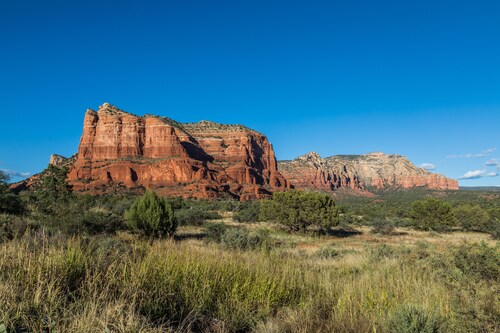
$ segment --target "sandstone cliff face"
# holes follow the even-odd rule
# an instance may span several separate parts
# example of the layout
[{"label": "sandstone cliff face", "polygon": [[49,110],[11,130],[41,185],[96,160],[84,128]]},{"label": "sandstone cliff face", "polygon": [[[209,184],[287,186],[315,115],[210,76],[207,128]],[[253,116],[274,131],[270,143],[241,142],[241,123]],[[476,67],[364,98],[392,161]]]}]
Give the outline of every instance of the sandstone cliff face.
[{"label": "sandstone cliff face", "polygon": [[405,189],[418,187],[436,190],[458,190],[458,181],[438,174],[434,174],[424,169],[417,167],[406,158],[399,155],[389,155],[381,153],[372,153],[364,155],[340,155],[323,158],[313,152],[291,161],[279,161],[279,168],[292,185],[299,188],[304,188],[333,190],[341,188],[368,189],[401,188]]},{"label": "sandstone cliff face", "polygon": [[87,110],[85,115],[83,132],[75,162],[71,165],[68,180],[76,191],[106,192],[110,187],[118,185],[132,188],[141,186],[154,189],[164,195],[176,195],[205,198],[226,194],[243,200],[267,196],[274,190],[280,190],[287,187],[287,182],[277,169],[277,165],[272,146],[264,135],[239,125],[223,125],[205,121],[189,124],[181,124],[167,118],[148,115],[141,117],[125,112],[105,102],[97,111]]},{"label": "sandstone cliff face", "polygon": [[348,169],[345,165],[321,158],[317,153],[312,152],[291,161],[279,161],[279,169],[293,187],[304,189],[331,190],[344,189],[363,190],[363,184],[360,180],[358,174],[352,169]]}]

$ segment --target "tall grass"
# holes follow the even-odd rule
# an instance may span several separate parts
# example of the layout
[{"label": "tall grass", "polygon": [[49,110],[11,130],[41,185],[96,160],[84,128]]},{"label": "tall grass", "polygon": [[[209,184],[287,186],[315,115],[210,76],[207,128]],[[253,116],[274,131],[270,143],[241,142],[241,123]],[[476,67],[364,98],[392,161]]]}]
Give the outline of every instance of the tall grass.
[{"label": "tall grass", "polygon": [[[402,327],[415,316],[424,326],[452,332],[494,331],[495,321],[499,314],[499,300],[489,292],[499,285],[495,280],[482,280],[478,276],[465,281],[443,276],[448,269],[439,269],[453,263],[453,251],[443,254],[428,248],[423,256],[422,249],[393,249],[390,255],[375,255],[367,250],[329,259],[286,255],[278,249],[271,251],[240,251],[202,242],[144,241],[123,235],[110,238],[48,237],[42,233],[27,236],[0,244],[0,322],[11,331],[23,329],[34,332],[138,332],[199,331],[229,332],[248,331],[273,332],[390,332],[392,327]],[[458,284],[476,282],[473,302],[466,292],[457,293]],[[479,320],[466,323],[470,318],[461,313],[469,307],[476,310]]]},{"label": "tall grass", "polygon": [[[222,324],[229,331],[245,331],[254,326],[256,322],[274,313],[279,307],[299,305],[305,293],[304,275],[300,267],[289,262],[267,259],[255,261],[255,254],[222,252],[210,246],[203,249],[166,241],[152,243],[134,241],[117,250],[114,244],[108,245],[107,241],[87,240],[76,238],[58,241],[43,236],[35,238],[26,238],[3,244],[0,249],[0,322],[11,328],[39,331],[53,327],[64,331],[73,329],[76,324],[79,331],[93,331],[105,329],[110,324],[126,328],[132,323],[131,331],[142,330],[148,327],[192,327],[199,330]],[[125,310],[129,315],[115,318]]]}]

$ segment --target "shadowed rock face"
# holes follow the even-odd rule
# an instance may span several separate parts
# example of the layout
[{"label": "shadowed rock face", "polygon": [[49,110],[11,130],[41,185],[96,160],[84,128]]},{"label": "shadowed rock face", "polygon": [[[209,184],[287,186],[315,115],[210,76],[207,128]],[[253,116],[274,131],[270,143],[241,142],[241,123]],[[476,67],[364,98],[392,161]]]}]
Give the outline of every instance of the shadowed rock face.
[{"label": "shadowed rock face", "polygon": [[418,187],[437,190],[458,190],[458,181],[438,174],[434,174],[424,169],[417,167],[406,158],[399,155],[389,155],[381,153],[372,153],[364,155],[340,155],[324,158],[315,153],[310,153],[291,161],[279,161],[279,168],[282,173],[289,181],[291,185],[299,188],[332,190],[344,188],[359,190],[370,188],[382,189],[387,188],[401,188],[405,189]]},{"label": "shadowed rock face", "polygon": [[167,118],[148,115],[141,117],[125,112],[105,102],[97,111],[87,110],[85,115],[83,132],[75,162],[71,166],[67,178],[75,191],[104,192],[116,184],[131,188],[141,186],[154,189],[164,195],[178,195],[186,197],[207,198],[226,194],[243,200],[267,196],[272,191],[287,188],[287,182],[277,170],[277,164],[272,146],[264,135],[240,125],[225,125],[204,121],[197,123],[181,124]]}]

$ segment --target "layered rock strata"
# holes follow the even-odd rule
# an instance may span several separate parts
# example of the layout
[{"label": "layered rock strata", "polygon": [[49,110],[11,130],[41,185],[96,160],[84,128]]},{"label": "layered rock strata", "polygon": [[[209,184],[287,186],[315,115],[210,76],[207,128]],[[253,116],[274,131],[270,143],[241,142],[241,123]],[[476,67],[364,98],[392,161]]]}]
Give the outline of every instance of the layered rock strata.
[{"label": "layered rock strata", "polygon": [[363,184],[355,170],[348,168],[341,163],[336,163],[320,157],[317,153],[313,152],[299,157],[291,161],[279,161],[279,169],[293,187],[301,189],[309,189],[330,191],[342,189],[364,190]]},{"label": "layered rock strata", "polygon": [[240,125],[225,125],[204,121],[198,123],[180,124],[168,118],[149,115],[141,117],[123,111],[105,102],[97,111],[87,110],[84,119],[83,132],[75,161],[71,166],[68,175],[68,181],[76,191],[104,192],[117,184],[129,188],[139,187],[152,188],[164,195],[176,195],[203,198],[226,195],[244,200],[265,197],[275,190],[281,190],[287,187],[286,179],[278,172],[276,160],[272,146],[264,135]]},{"label": "layered rock strata", "polygon": [[439,174],[435,174],[416,166],[405,157],[400,155],[389,155],[382,153],[372,153],[364,155],[339,155],[323,158],[315,153],[310,153],[291,161],[279,161],[279,168],[282,173],[289,181],[291,185],[299,188],[333,190],[341,188],[362,189],[375,189],[398,188],[406,189],[413,188],[423,188],[435,190],[458,190],[458,181]]}]

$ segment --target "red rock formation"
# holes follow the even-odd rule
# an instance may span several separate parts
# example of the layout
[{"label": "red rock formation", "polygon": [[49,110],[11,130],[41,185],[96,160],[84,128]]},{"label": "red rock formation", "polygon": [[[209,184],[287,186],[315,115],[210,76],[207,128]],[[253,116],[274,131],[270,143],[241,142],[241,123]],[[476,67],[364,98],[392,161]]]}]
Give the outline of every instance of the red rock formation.
[{"label": "red rock formation", "polygon": [[[403,156],[374,153],[363,155],[341,155],[324,158],[315,153],[310,153],[291,161],[283,161],[277,164],[272,145],[264,135],[240,125],[225,125],[206,121],[184,124],[178,123],[168,118],[148,115],[142,117],[131,114],[105,103],[97,111],[87,110],[84,119],[83,132],[77,154],[69,159],[54,155],[49,163],[69,168],[68,181],[76,191],[101,193],[123,188],[133,189],[152,188],[162,194],[201,198],[227,196],[244,200],[269,196],[273,191],[287,189],[292,185],[297,188],[331,191],[343,189],[366,194],[366,189],[401,188],[419,187],[443,190],[458,190],[458,182],[417,167]],[[11,187],[22,191],[39,178],[41,173]]]},{"label": "red rock formation", "polygon": [[301,188],[322,189],[355,188],[353,189],[372,188],[380,189],[389,188],[424,188],[438,190],[458,190],[458,181],[438,174],[434,174],[424,169],[417,167],[402,155],[388,155],[381,153],[373,153],[365,155],[338,155],[323,159],[314,153],[310,153],[295,160],[279,162],[279,168],[292,185]]},{"label": "red rock formation", "polygon": [[106,103],[98,111],[88,110],[85,116],[83,132],[75,162],[71,165],[68,179],[74,190],[97,192],[106,191],[117,184],[130,188],[142,186],[152,188],[165,195],[177,195],[195,197],[211,197],[227,194],[243,200],[268,196],[272,190],[280,190],[287,187],[287,182],[277,170],[277,165],[272,146],[264,135],[239,125],[223,125],[205,121],[189,124],[180,124],[167,118],[147,115],[143,117],[134,116]]},{"label": "red rock formation", "polygon": [[348,169],[343,165],[338,163],[331,163],[327,160],[322,158],[315,152],[311,152],[292,161],[279,161],[279,168],[282,173],[294,188],[307,189],[315,189],[327,191],[341,189],[350,189],[358,191],[363,190],[363,184],[354,170]]}]

